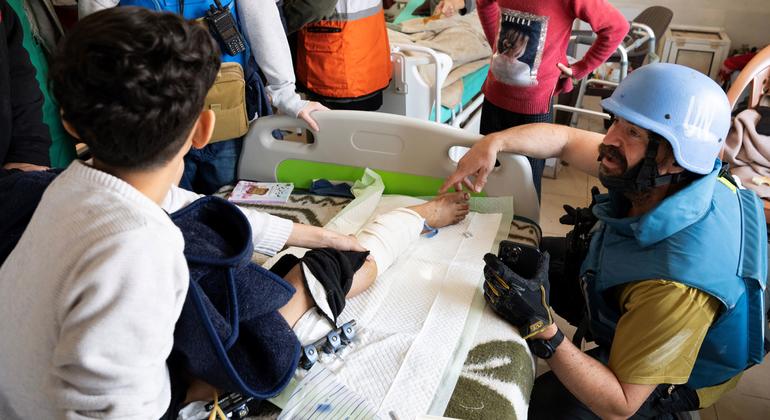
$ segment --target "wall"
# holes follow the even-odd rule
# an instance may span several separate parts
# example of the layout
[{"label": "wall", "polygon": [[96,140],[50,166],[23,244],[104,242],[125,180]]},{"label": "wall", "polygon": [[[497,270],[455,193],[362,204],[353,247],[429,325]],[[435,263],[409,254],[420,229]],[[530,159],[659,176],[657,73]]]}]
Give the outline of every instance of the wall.
[{"label": "wall", "polygon": [[737,48],[744,44],[760,47],[770,44],[770,0],[637,0],[608,0],[615,6],[630,20],[647,7],[655,5],[662,5],[671,9],[674,13],[672,24],[678,24],[719,27],[724,28],[732,42],[732,48]]}]

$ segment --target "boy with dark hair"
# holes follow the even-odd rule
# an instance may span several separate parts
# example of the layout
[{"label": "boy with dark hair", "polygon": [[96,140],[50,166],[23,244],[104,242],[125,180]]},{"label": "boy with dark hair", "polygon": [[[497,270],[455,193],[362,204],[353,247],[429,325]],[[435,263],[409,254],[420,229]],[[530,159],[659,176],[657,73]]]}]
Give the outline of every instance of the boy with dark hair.
[{"label": "boy with dark hair", "polygon": [[[0,269],[0,334],[8,339],[0,340],[0,417],[32,419],[57,418],[159,418],[169,407],[171,389],[166,360],[172,348],[174,328],[188,290],[189,278],[182,235],[164,210],[171,213],[199,197],[176,187],[183,170],[183,156],[193,147],[202,148],[210,137],[214,122],[213,111],[204,110],[204,99],[219,69],[219,51],[206,29],[172,14],[160,14],[136,7],[105,10],[83,19],[70,33],[57,52],[51,71],[54,92],[60,104],[66,129],[89,146],[94,158],[92,163],[76,161],[47,188],[22,238]],[[243,210],[250,222],[255,250],[272,255],[287,244],[364,251],[355,238],[248,210]]]}]

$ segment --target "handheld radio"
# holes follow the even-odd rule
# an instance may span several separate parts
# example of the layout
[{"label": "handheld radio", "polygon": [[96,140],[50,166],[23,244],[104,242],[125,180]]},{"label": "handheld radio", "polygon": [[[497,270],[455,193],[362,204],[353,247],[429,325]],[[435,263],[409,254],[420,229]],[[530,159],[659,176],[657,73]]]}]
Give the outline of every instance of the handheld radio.
[{"label": "handheld radio", "polygon": [[212,4],[206,14],[205,19],[208,24],[209,29],[215,39],[217,39],[224,52],[230,56],[234,56],[246,50],[244,38],[239,31],[236,23],[228,8],[223,7],[219,0],[214,0],[216,7]]}]

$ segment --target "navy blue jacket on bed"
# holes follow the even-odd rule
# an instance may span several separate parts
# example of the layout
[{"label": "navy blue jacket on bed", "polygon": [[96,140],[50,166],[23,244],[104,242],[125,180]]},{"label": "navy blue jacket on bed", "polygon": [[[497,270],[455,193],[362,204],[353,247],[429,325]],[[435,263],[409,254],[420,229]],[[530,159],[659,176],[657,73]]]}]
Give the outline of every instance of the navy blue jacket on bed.
[{"label": "navy blue jacket on bed", "polygon": [[263,399],[273,396],[286,387],[299,361],[300,343],[290,327],[277,310],[286,304],[296,290],[277,275],[250,261],[253,250],[250,225],[244,214],[234,205],[218,197],[204,197],[172,215],[172,220],[182,231],[185,241],[185,254],[190,270],[191,282],[183,309],[175,330],[174,354],[182,359],[192,375],[220,388]]}]

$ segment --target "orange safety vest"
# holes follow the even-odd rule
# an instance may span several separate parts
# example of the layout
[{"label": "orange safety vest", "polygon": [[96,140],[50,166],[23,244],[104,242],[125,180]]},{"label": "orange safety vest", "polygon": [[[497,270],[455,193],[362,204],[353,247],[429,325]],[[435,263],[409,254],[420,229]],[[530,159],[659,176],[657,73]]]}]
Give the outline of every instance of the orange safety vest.
[{"label": "orange safety vest", "polygon": [[341,0],[337,3],[334,15],[327,19],[306,26],[299,33],[297,47],[297,80],[317,95],[334,98],[356,98],[377,92],[387,87],[391,78],[392,70],[390,59],[390,51],[381,0]]}]

